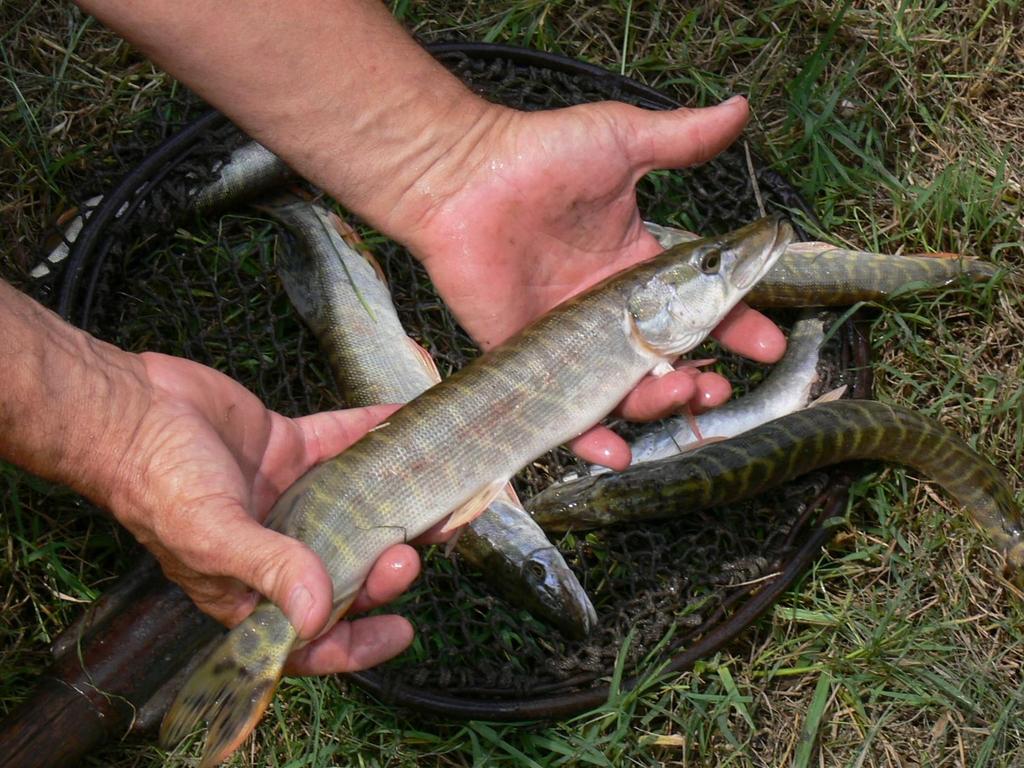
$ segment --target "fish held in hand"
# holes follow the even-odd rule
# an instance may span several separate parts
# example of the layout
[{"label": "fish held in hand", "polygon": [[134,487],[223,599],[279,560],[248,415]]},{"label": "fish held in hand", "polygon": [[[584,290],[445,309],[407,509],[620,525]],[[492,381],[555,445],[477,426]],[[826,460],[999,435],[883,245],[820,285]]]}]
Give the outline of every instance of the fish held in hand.
[{"label": "fish held in hand", "polygon": [[668,457],[696,447],[704,439],[716,439],[732,437],[773,419],[806,407],[811,399],[811,391],[819,377],[820,350],[825,338],[828,316],[819,315],[800,318],[795,324],[789,336],[785,355],[771,370],[762,384],[744,396],[699,414],[692,418],[674,417],[646,430],[631,443],[632,465]]},{"label": "fish held in hand", "polygon": [[[350,406],[407,402],[442,380],[429,354],[407,337],[398,317],[389,290],[375,264],[346,241],[340,220],[322,207],[287,194],[260,207],[282,223],[295,241],[278,251],[277,271],[293,304],[319,340],[336,381]],[[502,596],[573,638],[584,638],[594,627],[598,618],[589,597],[565,559],[523,507],[509,485],[482,513],[459,533],[454,547],[461,557],[479,570],[484,579]]]},{"label": "fish held in hand", "polygon": [[[375,430],[340,455],[313,468],[280,497],[267,523],[286,534],[301,538],[320,555],[334,584],[332,623],[352,604],[373,563],[388,547],[414,537],[469,504],[490,498],[523,466],[550,449],[582,433],[610,411],[646,375],[699,344],[773,264],[794,236],[791,225],[777,218],[765,218],[732,233],[678,246],[607,280],[550,311],[509,340],[426,392],[392,415],[387,425]],[[187,682],[163,722],[163,743],[175,743],[205,720],[210,723],[201,766],[212,766],[228,756],[253,728],[269,702],[289,653],[303,644],[282,610],[264,600],[249,618],[233,629]]]}]

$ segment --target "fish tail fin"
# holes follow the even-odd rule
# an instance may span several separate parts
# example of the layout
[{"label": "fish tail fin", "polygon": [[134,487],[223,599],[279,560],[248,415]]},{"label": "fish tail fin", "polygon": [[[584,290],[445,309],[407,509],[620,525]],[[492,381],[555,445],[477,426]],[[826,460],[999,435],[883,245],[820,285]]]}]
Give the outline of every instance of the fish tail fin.
[{"label": "fish tail fin", "polygon": [[281,677],[285,661],[294,644],[296,633],[283,613],[270,603],[262,603],[251,616],[233,629],[189,678],[168,711],[161,726],[160,741],[166,746],[173,746],[196,729],[202,720],[209,724],[200,768],[208,768],[221,762],[237,748],[253,729],[268,705]]}]

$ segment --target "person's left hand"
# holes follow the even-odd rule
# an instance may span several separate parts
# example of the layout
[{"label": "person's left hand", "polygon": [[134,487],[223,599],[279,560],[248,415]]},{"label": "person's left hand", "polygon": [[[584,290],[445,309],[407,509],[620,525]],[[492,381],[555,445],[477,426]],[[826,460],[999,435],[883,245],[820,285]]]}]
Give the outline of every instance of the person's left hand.
[{"label": "person's left hand", "polygon": [[[280,606],[304,639],[318,638],[290,656],[287,669],[292,674],[323,674],[369,668],[399,653],[410,643],[414,632],[407,619],[392,614],[340,622],[319,638],[332,608],[331,579],[318,555],[305,544],[261,525],[276,499],[310,467],[340,453],[396,409],[396,405],[324,412],[292,420],[266,408],[258,398],[234,380],[210,368],[179,358],[146,352],[138,357],[149,394],[144,411],[131,421],[130,433],[100,496],[120,522],[155,555],[168,578],[178,583],[203,611],[231,627],[251,613],[260,594]],[[390,601],[407,589],[419,573],[419,558],[414,548],[400,543],[383,553],[371,570],[362,591],[349,612],[354,614]]]},{"label": "person's left hand", "polygon": [[[711,108],[654,112],[611,101],[531,114],[496,108],[483,118],[488,127],[472,137],[471,148],[458,148],[394,208],[383,226],[399,235],[424,263],[438,289],[465,329],[485,348],[494,346],[558,303],[609,276],[660,251],[657,241],[645,230],[636,202],[635,185],[651,169],[685,167],[709,160],[737,137],[747,119],[746,100],[736,99]],[[657,419],[692,401],[697,410],[722,403],[732,391],[723,377],[684,367],[662,377],[648,377],[619,406],[623,417],[639,420]],[[712,334],[728,348],[759,361],[772,362],[781,357],[786,343],[778,328],[760,313],[740,304]],[[611,431],[598,426],[573,442],[573,449],[584,458],[620,469],[629,463],[629,447]]]}]

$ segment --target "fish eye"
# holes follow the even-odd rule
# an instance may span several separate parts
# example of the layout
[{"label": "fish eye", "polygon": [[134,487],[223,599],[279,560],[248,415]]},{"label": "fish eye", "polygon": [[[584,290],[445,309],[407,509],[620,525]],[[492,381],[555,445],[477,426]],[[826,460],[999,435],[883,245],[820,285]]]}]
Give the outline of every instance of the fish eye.
[{"label": "fish eye", "polygon": [[526,568],[531,576],[537,579],[543,579],[546,574],[546,570],[542,563],[535,561],[530,561],[526,563]]},{"label": "fish eye", "polygon": [[718,272],[721,264],[721,253],[717,250],[712,250],[705,253],[700,257],[699,266],[700,270],[706,274],[714,274]]}]

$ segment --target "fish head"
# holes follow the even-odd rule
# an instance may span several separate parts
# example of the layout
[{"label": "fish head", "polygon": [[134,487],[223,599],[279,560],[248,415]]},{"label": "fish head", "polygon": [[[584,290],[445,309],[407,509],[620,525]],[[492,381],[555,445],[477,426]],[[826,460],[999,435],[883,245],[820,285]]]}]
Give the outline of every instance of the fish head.
[{"label": "fish head", "polygon": [[1005,560],[1003,571],[1003,577],[1010,581],[1019,589],[1024,590],[1024,531],[1021,527],[1019,520],[1015,513],[1014,522],[1007,531],[1004,526],[1004,533],[1008,535],[1008,541],[1003,545]]},{"label": "fish head", "polygon": [[664,357],[674,357],[696,347],[741,299],[769,270],[795,236],[792,226],[779,216],[766,217],[733,232],[678,245],[662,253],[652,261],[649,277],[630,292],[628,300],[628,312],[633,338],[643,346]]},{"label": "fish head", "polygon": [[577,578],[554,547],[543,547],[530,552],[523,560],[520,567],[522,579],[530,588],[523,600],[533,604],[528,606],[531,612],[558,627],[563,634],[574,639],[581,639],[589,634],[596,626],[597,616],[589,597]]}]

